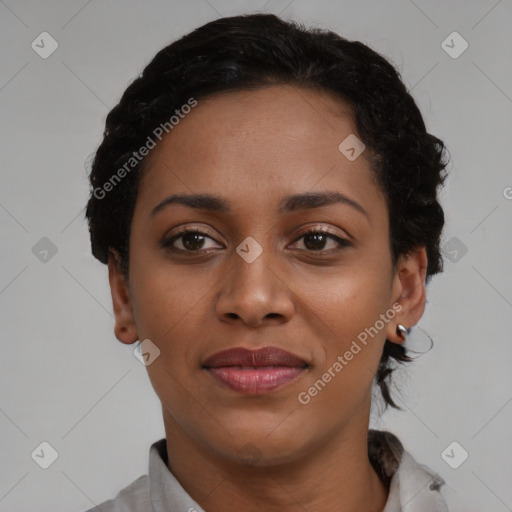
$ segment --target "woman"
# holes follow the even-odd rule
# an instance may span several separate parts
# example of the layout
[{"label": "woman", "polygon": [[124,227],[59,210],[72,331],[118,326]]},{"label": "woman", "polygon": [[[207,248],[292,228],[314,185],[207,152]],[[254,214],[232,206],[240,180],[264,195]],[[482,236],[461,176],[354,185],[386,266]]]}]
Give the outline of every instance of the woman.
[{"label": "woman", "polygon": [[149,471],[99,508],[103,511],[312,511],[341,510],[346,512],[447,511],[444,480],[410,456],[395,435],[368,429],[373,384],[377,385],[386,404],[397,407],[388,389],[394,364],[409,360],[403,346],[408,330],[420,320],[425,308],[426,282],[443,268],[439,243],[445,217],[436,197],[446,166],[443,142],[427,133],[420,113],[393,66],[362,43],[349,41],[329,31],[311,30],[268,14],[221,18],[199,28],[159,52],[107,117],[104,139],[97,152],[91,172],[91,195],[87,208],[93,255],[108,266],[117,338],[128,345],[140,340],[141,356],[162,406],[166,437],[151,445]]}]

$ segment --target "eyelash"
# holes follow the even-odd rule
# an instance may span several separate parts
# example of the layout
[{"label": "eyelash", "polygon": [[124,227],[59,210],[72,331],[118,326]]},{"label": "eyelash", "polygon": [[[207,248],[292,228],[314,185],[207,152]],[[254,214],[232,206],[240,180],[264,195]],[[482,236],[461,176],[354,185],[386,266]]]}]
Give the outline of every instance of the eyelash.
[{"label": "eyelash", "polygon": [[[352,243],[345,239],[332,234],[324,229],[311,229],[304,232],[292,243],[295,243],[301,239],[308,235],[321,234],[332,240],[336,241],[339,245],[339,248],[327,250],[322,249],[316,250],[311,250],[305,249],[306,252],[317,254],[338,252],[348,247],[352,247]],[[173,252],[189,253],[198,254],[212,251],[212,249],[186,250],[173,247],[172,244],[177,240],[187,234],[198,234],[214,240],[210,235],[210,234],[197,228],[192,229],[188,228],[177,233],[170,238],[163,241],[161,246]]]}]

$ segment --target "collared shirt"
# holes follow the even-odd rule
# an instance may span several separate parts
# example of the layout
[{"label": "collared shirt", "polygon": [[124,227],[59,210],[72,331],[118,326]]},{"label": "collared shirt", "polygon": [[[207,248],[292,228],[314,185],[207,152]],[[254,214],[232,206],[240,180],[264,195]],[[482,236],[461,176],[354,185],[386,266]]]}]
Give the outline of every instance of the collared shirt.
[{"label": "collared shirt", "polygon": [[[446,498],[442,493],[445,483],[441,477],[426,466],[419,464],[403,447],[398,438],[389,432],[369,430],[368,437],[368,452],[371,463],[381,479],[389,486],[389,493],[386,505],[382,512],[456,512],[456,508],[448,508]],[[148,474],[140,477],[119,492],[116,497],[88,510],[87,512],[204,512],[200,505],[196,503],[180,484],[167,466],[167,453],[166,438],[153,443],[150,448]]]}]

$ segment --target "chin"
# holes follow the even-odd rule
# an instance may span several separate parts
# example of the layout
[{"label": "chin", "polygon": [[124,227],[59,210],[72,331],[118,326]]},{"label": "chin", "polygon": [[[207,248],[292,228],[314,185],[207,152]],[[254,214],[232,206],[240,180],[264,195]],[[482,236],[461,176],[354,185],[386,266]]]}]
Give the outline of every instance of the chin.
[{"label": "chin", "polygon": [[210,440],[210,446],[216,446],[216,451],[235,462],[252,467],[269,467],[287,464],[292,462],[307,452],[308,443],[304,431],[298,432],[294,429],[278,429],[279,422],[274,422],[273,427],[269,428],[267,423],[259,428],[255,421],[250,428],[245,430],[239,427],[221,440]]},{"label": "chin", "polygon": [[282,443],[264,443],[260,442],[256,444],[250,441],[246,441],[237,451],[228,453],[230,458],[240,464],[250,467],[255,467],[266,468],[279,466],[289,464],[295,461],[299,457],[302,448],[295,443],[284,446]]}]

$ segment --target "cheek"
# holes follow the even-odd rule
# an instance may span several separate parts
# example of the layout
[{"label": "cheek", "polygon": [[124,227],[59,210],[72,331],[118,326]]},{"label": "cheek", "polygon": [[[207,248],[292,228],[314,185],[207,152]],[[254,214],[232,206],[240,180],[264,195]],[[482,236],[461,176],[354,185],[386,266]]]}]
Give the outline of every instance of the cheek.
[{"label": "cheek", "polygon": [[207,293],[212,288],[214,281],[208,271],[192,271],[190,267],[181,268],[166,262],[162,256],[149,251],[142,251],[133,258],[132,264],[131,279],[133,284],[131,288],[131,296],[136,324],[140,336],[152,337],[163,342],[168,339],[175,339],[178,331],[187,326],[198,325],[193,319],[196,310],[203,308]]},{"label": "cheek", "polygon": [[213,295],[218,287],[223,274],[219,272],[214,272],[206,266],[182,266],[172,265],[161,256],[153,253],[141,251],[133,257],[132,301],[135,321],[140,340],[149,339],[160,349],[160,355],[155,363],[147,367],[149,375],[154,384],[161,381],[162,385],[169,386],[164,380],[170,378],[167,372],[178,381],[178,385],[194,377],[194,372],[199,371],[200,357],[205,354],[200,352],[200,348],[208,347],[210,339],[213,333],[212,324],[215,320],[214,311]]},{"label": "cheek", "polygon": [[159,356],[146,369],[154,390],[161,401],[173,416],[181,417],[180,411],[189,411],[186,413],[195,416],[202,414],[201,410],[195,411],[191,410],[191,404],[195,403],[189,396],[199,396],[192,384],[194,378],[198,370],[197,343],[208,330],[201,327],[205,325],[204,319],[205,291],[188,279],[181,277],[179,272],[170,273],[154,265],[151,269],[134,272],[134,279],[133,300],[135,320],[140,340],[149,339],[160,349]]},{"label": "cheek", "polygon": [[323,279],[316,278],[306,290],[303,299],[303,303],[314,305],[315,313],[324,319],[330,329],[331,336],[335,335],[339,343],[346,342],[347,336],[353,337],[366,328],[371,326],[389,306],[390,296],[390,288],[388,276],[381,268],[362,265],[360,267],[352,266],[345,268],[334,274]]},{"label": "cheek", "polygon": [[[316,334],[321,341],[323,350],[322,362],[313,372],[311,380],[323,379],[328,382],[338,401],[338,394],[333,390],[343,388],[343,393],[361,391],[361,385],[366,390],[373,380],[381,355],[386,336],[386,327],[395,314],[390,308],[390,291],[388,275],[381,267],[369,267],[359,268],[353,267],[329,279],[315,281],[315,286],[309,289],[309,296],[314,298],[314,309],[309,310],[310,324],[317,325]],[[304,303],[311,305],[313,299],[304,297]]]}]

